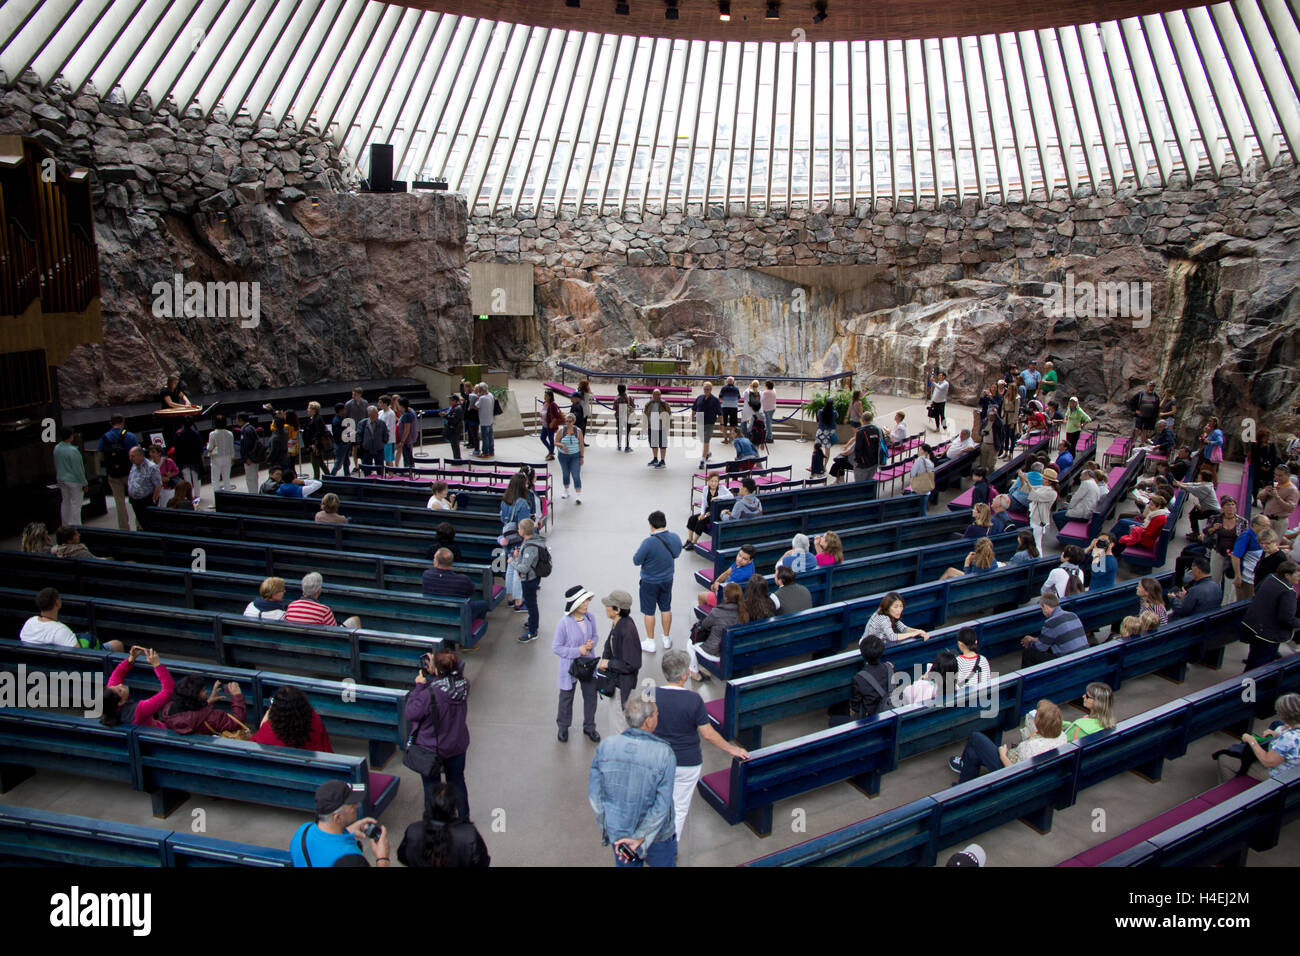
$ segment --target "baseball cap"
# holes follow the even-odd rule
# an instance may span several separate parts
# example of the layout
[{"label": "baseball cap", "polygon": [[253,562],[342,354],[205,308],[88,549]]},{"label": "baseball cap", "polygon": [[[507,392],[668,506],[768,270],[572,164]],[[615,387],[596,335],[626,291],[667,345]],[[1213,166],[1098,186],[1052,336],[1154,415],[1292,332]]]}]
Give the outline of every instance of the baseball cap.
[{"label": "baseball cap", "polygon": [[315,792],[315,808],[318,816],[325,816],[333,813],[348,804],[359,804],[362,800],[364,793],[362,785],[355,785],[342,781],[334,780],[323,783]]},{"label": "baseball cap", "polygon": [[616,590],[611,592],[601,600],[602,605],[619,609],[630,611],[632,604],[632,598],[630,594],[623,590]]},{"label": "baseball cap", "polygon": [[987,865],[987,857],[985,850],[979,844],[972,844],[952,855],[945,865],[949,867],[974,866],[982,867]]}]

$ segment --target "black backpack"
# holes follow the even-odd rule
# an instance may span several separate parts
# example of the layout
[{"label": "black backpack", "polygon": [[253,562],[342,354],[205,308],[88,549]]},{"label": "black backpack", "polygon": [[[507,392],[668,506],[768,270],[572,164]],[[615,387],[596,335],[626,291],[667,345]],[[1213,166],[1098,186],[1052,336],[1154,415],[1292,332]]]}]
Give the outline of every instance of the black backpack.
[{"label": "black backpack", "polygon": [[499,416],[503,414],[503,410],[499,400],[494,397],[494,407],[493,412],[494,416]]},{"label": "black backpack", "polygon": [[264,436],[259,433],[250,451],[250,457],[253,462],[257,464],[264,464],[269,458],[269,450],[267,442]]},{"label": "black backpack", "polygon": [[105,468],[108,476],[114,478],[123,478],[130,473],[131,467],[128,450],[125,441],[125,431],[120,431],[116,440],[109,442],[104,450]]},{"label": "black backpack", "polygon": [[550,552],[546,546],[539,544],[532,544],[537,551],[536,559],[533,570],[539,579],[547,577],[552,573],[552,561]]}]

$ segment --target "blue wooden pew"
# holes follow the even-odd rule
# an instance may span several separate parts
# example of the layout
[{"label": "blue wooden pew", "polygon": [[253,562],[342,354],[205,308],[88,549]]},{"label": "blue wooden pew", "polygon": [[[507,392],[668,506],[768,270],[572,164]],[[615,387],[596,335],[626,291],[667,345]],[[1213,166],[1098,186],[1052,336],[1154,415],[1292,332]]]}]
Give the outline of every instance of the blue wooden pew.
[{"label": "blue wooden pew", "polygon": [[0,793],[6,793],[32,775],[35,767],[134,785],[136,770],[130,728],[101,726],[97,721],[55,713],[30,711],[6,707],[0,709]]},{"label": "blue wooden pew", "polygon": [[[126,646],[134,644],[152,645],[162,653],[216,661],[219,666],[301,673],[332,679],[351,678],[363,684],[408,687],[418,658],[444,646],[439,640],[370,630],[304,626],[207,611],[179,610],[63,594],[62,619],[77,632],[91,632],[103,643],[117,638]],[[0,629],[14,636],[34,610],[31,590],[0,589]]]},{"label": "blue wooden pew", "polygon": [[[817,711],[846,700],[853,675],[863,666],[855,641],[850,649],[838,654],[727,681],[723,696],[705,703],[715,728],[727,739],[739,740],[748,750],[760,747],[762,727],[774,721]],[[916,666],[927,666],[940,649],[955,649],[956,633],[963,627],[973,627],[979,639],[981,654],[990,659],[1020,650],[1020,637],[1040,631],[1043,619],[1038,605],[1000,613],[933,631],[928,641],[915,638],[889,643],[885,655],[897,671],[911,674]],[[1061,605],[1078,616],[1087,630],[1104,626],[1135,609],[1139,600],[1131,584],[1125,583],[1107,590],[1077,594],[1066,598]],[[1170,571],[1156,578],[1166,587],[1173,576]],[[1166,656],[1169,651],[1151,652]]]},{"label": "blue wooden pew", "polygon": [[[192,568],[200,558],[208,571],[278,576],[292,582],[315,570],[329,581],[339,585],[421,593],[423,572],[433,565],[428,558],[397,558],[382,554],[370,554],[284,546],[263,543],[81,527],[81,541],[98,558]],[[494,607],[504,598],[504,587],[495,583],[495,576],[489,565],[458,563],[454,569],[468,575],[475,584],[477,596]]]},{"label": "blue wooden pew", "polygon": [[[814,606],[853,599],[864,595],[911,587],[940,577],[948,567],[961,567],[966,558],[974,549],[975,541],[971,539],[950,540],[852,559],[799,574],[798,583],[809,589]],[[1016,552],[1018,533],[1012,529],[991,538],[997,558],[1005,562]],[[713,579],[698,571],[695,579],[706,590]],[[704,615],[701,609],[696,616],[702,619]]]},{"label": "blue wooden pew", "polygon": [[[1072,805],[1086,787],[1128,770],[1147,768],[1156,757],[1145,745],[1134,745],[1135,738],[1150,745],[1153,739],[1138,728],[1150,721],[1159,740],[1155,752],[1172,758],[1184,753],[1189,742],[1224,728],[1214,722],[1224,716],[1238,724],[1271,709],[1273,696],[1265,703],[1243,699],[1239,677],[1207,689],[1210,693],[1183,698],[1122,722],[1112,731],[1103,731],[1022,764],[998,770],[781,851],[751,861],[748,866],[793,866],[934,865],[941,850],[970,840],[1010,819],[1022,819],[1041,830],[1050,824],[1051,811]],[[1251,676],[1278,693],[1300,688],[1300,655],[1258,668]],[[1065,786],[1062,766],[1073,767],[1073,779]],[[1233,702],[1229,712],[1215,706],[1219,701]],[[1290,812],[1300,812],[1300,797],[1297,793]],[[980,801],[981,789],[990,797]]]},{"label": "blue wooden pew", "polygon": [[1136,569],[1143,570],[1164,565],[1167,559],[1168,548],[1175,535],[1178,522],[1188,498],[1188,492],[1179,489],[1169,507],[1169,515],[1157,539],[1154,549],[1136,545],[1126,548],[1120,556],[1121,561]]},{"label": "blue wooden pew", "polygon": [[[1017,446],[1017,450],[1007,462],[994,469],[988,477],[989,485],[999,493],[1005,492],[1017,475],[1020,470],[1024,468],[1035,455],[1048,450],[1050,443],[1050,435],[1040,434],[1030,443]],[[948,508],[953,511],[969,511],[972,507],[973,489],[967,489],[948,503]]]},{"label": "blue wooden pew", "polygon": [[[190,675],[200,675],[208,681],[237,682],[244,694],[247,712],[245,723],[256,729],[277,688],[292,685],[304,692],[330,735],[367,741],[371,766],[382,767],[410,735],[404,712],[406,691],[246,669],[214,666],[164,658],[163,662],[175,679]],[[14,641],[0,639],[0,672],[17,673],[20,664],[27,672],[82,672],[106,681],[125,655],[98,650],[25,645]],[[160,688],[154,670],[146,666],[136,666],[129,672],[125,683],[138,696],[148,697]],[[412,659],[407,676],[413,676],[418,662]]]},{"label": "blue wooden pew", "polygon": [[[304,547],[324,550],[386,554],[398,557],[431,560],[434,539],[427,531],[386,528],[365,525],[331,524],[287,518],[257,517],[162,508],[149,511],[149,531],[173,536],[261,542],[281,546]],[[462,561],[478,565],[491,565],[500,550],[496,537],[458,533],[455,542]]]},{"label": "blue wooden pew", "polygon": [[[924,496],[909,495],[882,499],[860,497],[834,505],[781,512],[768,512],[764,503],[764,513],[756,517],[724,521],[720,518],[713,519],[709,525],[709,545],[696,544],[696,552],[718,564],[714,554],[736,549],[752,540],[775,542],[783,539],[787,544],[795,534],[803,533],[812,535],[842,527],[857,527],[875,523],[920,517],[925,514]],[[771,494],[785,494],[794,492],[775,492]],[[850,485],[833,487],[854,487]]]},{"label": "blue wooden pew", "polygon": [[[832,654],[856,642],[887,591],[880,593],[731,628],[722,643],[720,657],[716,663],[701,656],[699,664],[723,679],[742,676],[759,666],[805,654]],[[898,590],[906,604],[905,619],[910,626],[931,630],[940,626],[950,617],[982,615],[1020,605],[1039,595],[1050,571],[1059,564],[1059,558],[1049,557],[983,574],[927,583]]]},{"label": "blue wooden pew", "polygon": [[[1124,655],[1147,640],[1179,645],[1190,660],[1198,660],[1205,642],[1237,629],[1248,602],[1241,602],[1198,617],[1172,623],[1160,631],[1135,640],[1110,642],[1016,672],[1001,675],[981,687],[977,700],[947,701],[941,706],[922,703],[897,707],[870,718],[751,752],[749,760],[733,759],[730,768],[706,775],[696,785],[704,799],[732,824],[744,821],[762,837],[770,833],[774,801],[847,779],[871,796],[878,792],[881,776],[897,767],[900,759],[965,740],[977,730],[999,739],[1002,731],[1014,727],[1021,715],[1041,699],[1068,700],[1078,697],[1089,682],[1100,680],[1118,688],[1124,669]],[[1143,765],[1149,775],[1158,776],[1160,755],[1147,754]],[[1033,810],[1043,824],[1050,823],[1050,806],[1044,803]],[[1051,781],[1051,791],[1056,794],[1059,781]]]},{"label": "blue wooden pew", "polygon": [[[340,504],[340,512],[354,524],[431,532],[441,523],[450,523],[460,533],[483,536],[499,535],[502,527],[499,514],[469,511],[435,511],[427,509],[422,502],[419,506],[407,506],[345,500]],[[321,509],[318,498],[293,498],[274,495],[218,491],[215,495],[215,506],[218,513],[314,521],[314,515]]]},{"label": "blue wooden pew", "polygon": [[1073,544],[1084,547],[1104,530],[1104,524],[1109,520],[1124,497],[1134,485],[1144,469],[1146,454],[1145,450],[1138,450],[1128,462],[1123,472],[1110,482],[1106,493],[1097,505],[1086,523],[1081,519],[1074,519],[1066,523],[1058,533],[1058,540],[1062,545]]},{"label": "blue wooden pew", "polygon": [[[0,550],[0,572],[9,585],[34,591],[50,585],[70,595],[105,596],[146,605],[177,607],[239,615],[258,592],[263,576],[193,571],[189,569],[91,559],[68,559]],[[331,585],[327,579],[322,599],[340,624],[350,616],[359,615],[366,626],[474,647],[487,631],[485,619],[472,620],[468,600]]]},{"label": "blue wooden pew", "polygon": [[249,845],[193,834],[0,804],[0,864],[7,866],[135,866],[158,867],[191,866],[238,866],[287,867],[292,865],[289,852],[282,849]]},{"label": "blue wooden pew", "polygon": [[[875,481],[864,482],[849,482],[830,485],[765,492],[759,492],[765,516],[854,504],[866,500],[875,500],[878,494]],[[714,501],[711,507],[711,521],[716,522],[721,511],[731,506],[727,501]]]}]

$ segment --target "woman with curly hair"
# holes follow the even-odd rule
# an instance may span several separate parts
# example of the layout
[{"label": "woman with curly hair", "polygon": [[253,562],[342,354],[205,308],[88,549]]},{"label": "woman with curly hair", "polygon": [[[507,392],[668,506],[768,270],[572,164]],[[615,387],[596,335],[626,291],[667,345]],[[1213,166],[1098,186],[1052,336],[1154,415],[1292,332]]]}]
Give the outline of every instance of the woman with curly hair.
[{"label": "woman with curly hair", "polygon": [[284,686],[277,689],[259,727],[250,740],[258,743],[321,752],[332,753],[333,749],[327,732],[319,717],[312,708],[305,692],[293,686]]},{"label": "woman with curly hair", "polygon": [[33,522],[24,527],[21,540],[21,552],[26,553],[49,554],[53,544],[45,523]]},{"label": "woman with curly hair", "polygon": [[486,868],[490,866],[490,856],[483,840],[476,827],[462,816],[457,790],[445,782],[427,791],[423,819],[409,825],[397,852],[398,860],[406,867],[469,868]]}]

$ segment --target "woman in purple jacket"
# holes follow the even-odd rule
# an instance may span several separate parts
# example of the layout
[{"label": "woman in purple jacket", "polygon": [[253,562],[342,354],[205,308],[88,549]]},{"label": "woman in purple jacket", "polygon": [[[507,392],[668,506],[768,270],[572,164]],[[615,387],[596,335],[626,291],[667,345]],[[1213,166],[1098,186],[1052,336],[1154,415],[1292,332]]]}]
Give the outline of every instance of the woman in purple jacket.
[{"label": "woman in purple jacket", "polygon": [[460,820],[470,820],[465,779],[465,768],[469,739],[467,712],[470,683],[465,676],[460,658],[449,650],[423,656],[421,670],[417,673],[413,690],[409,693],[404,706],[405,715],[417,744],[438,754],[441,759],[441,771],[422,777],[426,803],[445,774],[447,783],[458,793]]},{"label": "woman in purple jacket", "polygon": [[559,691],[559,702],[557,714],[558,741],[567,742],[571,723],[575,690],[580,685],[583,698],[583,731],[592,742],[599,742],[600,736],[596,729],[597,691],[593,680],[576,681],[569,671],[574,660],[581,657],[593,657],[593,649],[598,639],[595,622],[587,612],[594,594],[580,585],[569,588],[565,594],[565,614],[556,625],[552,649],[559,659],[557,683]]}]

